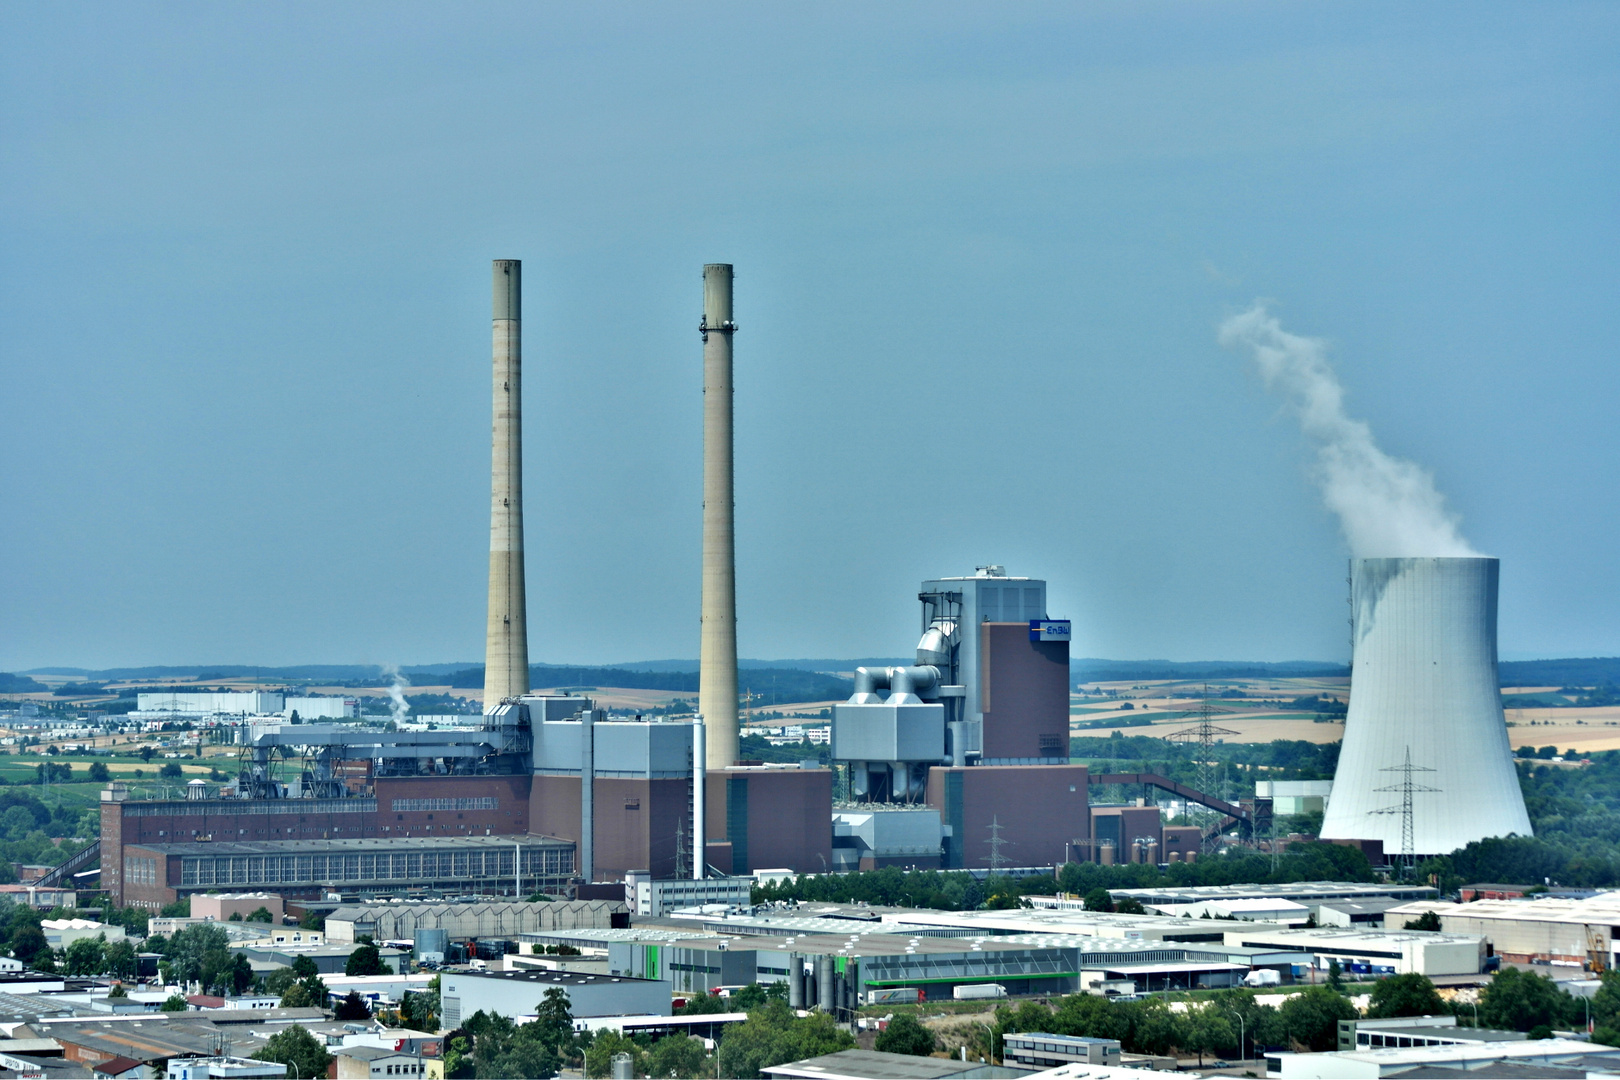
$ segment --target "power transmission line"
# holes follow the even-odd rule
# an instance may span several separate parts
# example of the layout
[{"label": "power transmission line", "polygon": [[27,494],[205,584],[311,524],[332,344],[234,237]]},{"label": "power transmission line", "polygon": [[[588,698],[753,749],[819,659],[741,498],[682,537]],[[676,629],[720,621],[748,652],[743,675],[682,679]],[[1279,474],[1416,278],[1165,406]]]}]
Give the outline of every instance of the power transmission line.
[{"label": "power transmission line", "polygon": [[[1213,722],[1215,711],[1210,700],[1208,683],[1203,686],[1203,697],[1197,713],[1200,719],[1196,726],[1166,736],[1166,740],[1198,744],[1199,750],[1195,786],[1200,793],[1211,798],[1217,782],[1217,765],[1214,759],[1213,749],[1218,737],[1238,734],[1238,732],[1216,726]],[[1187,810],[1188,816],[1197,823],[1201,831],[1201,846],[1206,852],[1212,848],[1219,834],[1221,815],[1212,809],[1201,805],[1195,815],[1189,803]]]},{"label": "power transmission line", "polygon": [[1380,792],[1400,792],[1402,796],[1401,804],[1371,811],[1376,814],[1399,814],[1401,818],[1401,847],[1400,856],[1408,868],[1415,866],[1414,837],[1414,794],[1420,792],[1439,793],[1441,789],[1415,783],[1411,775],[1416,772],[1433,772],[1437,770],[1412,764],[1410,747],[1406,745],[1403,765],[1386,767],[1378,771],[1402,773],[1402,778],[1398,783],[1373,790]]}]

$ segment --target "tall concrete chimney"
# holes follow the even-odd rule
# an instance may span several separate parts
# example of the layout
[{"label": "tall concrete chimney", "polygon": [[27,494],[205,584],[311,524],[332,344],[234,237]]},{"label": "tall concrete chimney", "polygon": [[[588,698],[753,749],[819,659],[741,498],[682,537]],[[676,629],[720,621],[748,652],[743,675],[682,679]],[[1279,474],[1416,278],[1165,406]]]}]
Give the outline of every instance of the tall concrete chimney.
[{"label": "tall concrete chimney", "polygon": [[733,267],[729,264],[707,264],[704,268],[704,306],[700,330],[704,344],[704,447],[702,573],[699,712],[707,725],[707,766],[711,769],[728,769],[736,761],[739,734],[734,542],[732,337],[736,329],[733,319]]},{"label": "tall concrete chimney", "polygon": [[493,406],[491,523],[484,710],[488,714],[505,698],[521,695],[529,690],[522,499],[521,352],[521,263],[517,260],[495,260],[493,266]]}]

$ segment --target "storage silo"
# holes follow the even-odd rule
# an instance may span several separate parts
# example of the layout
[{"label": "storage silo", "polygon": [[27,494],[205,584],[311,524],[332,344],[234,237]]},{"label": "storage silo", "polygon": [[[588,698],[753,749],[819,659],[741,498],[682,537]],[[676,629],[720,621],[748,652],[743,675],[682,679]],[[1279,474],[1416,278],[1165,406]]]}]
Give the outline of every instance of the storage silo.
[{"label": "storage silo", "polygon": [[[1387,854],[1442,855],[1482,838],[1532,834],[1507,735],[1498,682],[1496,633],[1499,563],[1495,558],[1382,558],[1357,560],[1352,566],[1352,684],[1343,744],[1321,834],[1324,839],[1382,839]],[[1411,851],[1404,851],[1405,801],[1410,780]]]}]

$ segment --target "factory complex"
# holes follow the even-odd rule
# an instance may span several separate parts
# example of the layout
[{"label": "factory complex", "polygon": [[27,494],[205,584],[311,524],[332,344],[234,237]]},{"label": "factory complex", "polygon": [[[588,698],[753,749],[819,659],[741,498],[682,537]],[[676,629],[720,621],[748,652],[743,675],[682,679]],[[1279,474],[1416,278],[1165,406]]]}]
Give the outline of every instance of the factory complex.
[{"label": "factory complex", "polygon": [[[1267,781],[1264,797],[1241,806],[1153,773],[1096,773],[1069,760],[1070,622],[1048,610],[1046,581],[990,564],[920,582],[913,664],[855,669],[851,697],[832,708],[827,760],[784,764],[739,761],[734,506],[732,267],[713,263],[703,269],[703,486],[699,714],[681,719],[610,716],[584,693],[530,693],[523,509],[522,264],[500,259],[493,264],[491,482],[484,713],[459,726],[356,726],[354,700],[253,693],[141,693],[140,714],[229,716],[241,761],[238,777],[224,786],[193,779],[183,800],[134,800],[116,783],[102,793],[102,884],[116,903],[153,908],[214,889],[251,889],[293,900],[343,896],[566,895],[583,899],[625,896],[642,917],[706,905],[744,906],[755,874],[819,874],[890,867],[1035,873],[1068,862],[1177,864],[1197,860],[1231,836],[1242,842],[1263,829],[1268,811],[1325,812],[1323,835],[1382,858],[1448,851],[1473,839],[1529,830],[1509,751],[1496,684],[1495,627],[1498,564],[1492,559],[1364,559],[1354,563],[1354,689],[1337,781]],[[1140,896],[1163,914],[1305,922],[1304,898],[1277,894],[1238,902],[1228,895]],[[1160,795],[1185,807],[1187,823],[1164,825]],[[1099,788],[1131,794],[1124,802],[1093,801]],[[1334,917],[1365,924],[1366,911]]]},{"label": "factory complex", "polygon": [[[917,621],[906,664],[856,667],[849,700],[834,704],[823,758],[775,764],[739,759],[734,495],[732,267],[713,263],[703,271],[703,512],[698,713],[682,717],[611,716],[586,689],[539,694],[530,689],[523,505],[521,264],[493,264],[491,508],[483,714],[455,725],[356,725],[353,700],[266,694],[141,694],[141,716],[225,715],[240,763],[228,784],[191,780],[182,799],[137,800],[118,782],[101,792],[101,881],[113,904],[155,910],[189,897],[199,918],[227,919],[245,905],[325,915],[324,938],[230,937],[263,970],[306,957],[335,974],[360,941],[378,942],[388,971],[369,992],[381,999],[413,985],[404,960],[442,968],[442,1025],[453,1029],[477,1011],[529,1016],[547,989],[565,990],[575,1017],[638,1031],[716,1031],[731,1019],[672,1016],[675,999],[759,984],[782,987],[788,1005],[849,1020],[865,1005],[1081,993],[1126,1000],[1153,993],[1320,982],[1331,971],[1373,978],[1409,974],[1470,980],[1509,957],[1613,965],[1620,908],[1605,900],[1440,904],[1425,886],[1333,882],[1112,890],[1135,914],[1091,911],[1080,896],[1031,896],[1021,909],[952,911],[752,902],[760,882],[886,868],[1052,876],[1066,863],[1182,865],[1262,835],[1273,813],[1323,813],[1323,838],[1402,861],[1529,829],[1503,721],[1496,662],[1497,561],[1484,558],[1361,559],[1352,564],[1354,688],[1335,780],[1264,780],[1255,801],[1227,802],[1206,769],[1193,787],[1150,772],[1100,772],[1070,760],[1070,621],[1049,609],[1047,581],[988,563],[916,583]],[[1117,1069],[1119,1049],[1037,1032],[1007,1050],[1027,1067]],[[831,1056],[769,1069],[770,1075],[832,1075],[878,1063]],[[1343,1075],[1387,1075],[1379,1055],[1401,1050],[1369,1043],[1346,1051]],[[1443,1032],[1422,1048],[1449,1064],[1474,1052]],[[1321,1067],[1279,1055],[1271,1074],[1308,1076]],[[1406,921],[1433,910],[1442,931],[1405,930]],[[1004,1075],[945,1064],[929,1075]],[[1183,808],[1181,822],[1166,825],[1161,796]]]}]

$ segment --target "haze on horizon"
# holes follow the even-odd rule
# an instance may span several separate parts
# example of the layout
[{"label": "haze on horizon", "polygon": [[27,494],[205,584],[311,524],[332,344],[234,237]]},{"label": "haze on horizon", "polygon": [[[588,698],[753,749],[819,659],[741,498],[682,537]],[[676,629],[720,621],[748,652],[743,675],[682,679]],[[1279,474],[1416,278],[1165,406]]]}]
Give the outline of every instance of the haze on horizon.
[{"label": "haze on horizon", "polygon": [[1620,9],[1602,4],[885,5],[631,7],[61,4],[0,8],[0,461],[0,670],[194,663],[437,663],[482,656],[488,519],[489,260],[524,260],[526,496],[531,659],[584,665],[697,655],[701,264],[736,264],[739,649],[756,658],[903,656],[916,640],[916,582],[993,562],[1050,581],[1050,614],[1074,619],[1076,657],[1343,661],[1347,545],[1313,480],[1314,444],[1218,328],[1260,301],[1289,333],[1321,342],[1353,416],[1389,456],[1428,474],[1474,549],[1501,558],[1503,657],[1620,655],[1617,332],[1620,328]]}]

